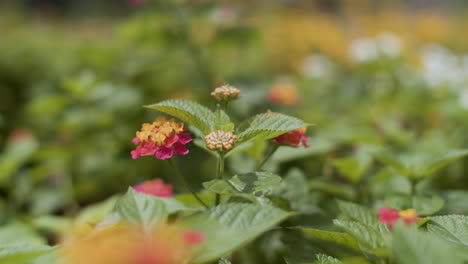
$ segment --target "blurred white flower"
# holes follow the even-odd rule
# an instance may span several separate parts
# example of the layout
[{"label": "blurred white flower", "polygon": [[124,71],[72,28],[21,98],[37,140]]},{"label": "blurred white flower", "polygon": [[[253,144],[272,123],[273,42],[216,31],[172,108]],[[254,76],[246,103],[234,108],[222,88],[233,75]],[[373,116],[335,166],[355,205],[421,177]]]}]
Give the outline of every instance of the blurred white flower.
[{"label": "blurred white flower", "polygon": [[374,38],[365,37],[363,38],[354,39],[351,43],[349,47],[349,55],[351,59],[356,62],[364,62],[373,60],[377,59],[382,56],[393,57],[397,56],[401,53],[402,47],[402,42],[400,38],[396,35],[392,33],[388,32],[382,32]]},{"label": "blurred white flower", "polygon": [[459,57],[443,46],[436,44],[428,44],[422,48],[421,56],[422,64],[423,76],[430,87],[437,87],[443,85],[447,85],[452,88],[456,88],[462,85],[468,81],[467,75],[468,71],[468,61],[467,56]]},{"label": "blurred white flower", "polygon": [[394,57],[392,56],[397,56],[401,53],[402,47],[402,42],[400,38],[396,35],[392,33],[388,32],[383,32],[378,35],[377,34],[376,40],[379,51],[380,52],[384,55]]},{"label": "blurred white flower", "polygon": [[373,39],[369,38],[357,38],[359,39],[352,40],[352,41],[349,48],[349,54],[351,59],[356,62],[363,62],[371,60],[373,60],[377,57],[378,53],[377,46],[376,42]]},{"label": "blurred white flower", "polygon": [[311,78],[319,78],[324,77],[329,75],[333,72],[334,68],[334,64],[327,56],[319,54],[315,55],[312,55],[305,58],[302,65],[302,72],[304,76]]}]

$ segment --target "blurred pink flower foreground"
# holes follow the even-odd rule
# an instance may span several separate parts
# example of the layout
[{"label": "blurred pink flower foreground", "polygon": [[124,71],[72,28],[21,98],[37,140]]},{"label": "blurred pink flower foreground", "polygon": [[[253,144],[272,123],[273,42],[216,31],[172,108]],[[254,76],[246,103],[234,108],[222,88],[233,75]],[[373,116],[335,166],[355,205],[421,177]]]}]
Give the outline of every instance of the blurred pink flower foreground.
[{"label": "blurred pink flower foreground", "polygon": [[138,192],[158,197],[169,197],[173,196],[173,190],[172,185],[168,184],[164,184],[163,180],[161,179],[153,179],[155,180],[146,181],[133,187],[134,190]]}]

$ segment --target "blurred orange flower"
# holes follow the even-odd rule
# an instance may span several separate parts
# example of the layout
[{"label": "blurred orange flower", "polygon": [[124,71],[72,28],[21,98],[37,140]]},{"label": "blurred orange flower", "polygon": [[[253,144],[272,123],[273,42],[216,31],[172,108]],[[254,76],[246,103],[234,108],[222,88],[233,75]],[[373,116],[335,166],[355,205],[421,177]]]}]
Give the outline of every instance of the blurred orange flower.
[{"label": "blurred orange flower", "polygon": [[63,259],[65,264],[178,264],[187,263],[191,256],[193,247],[198,245],[203,242],[204,237],[202,233],[194,231],[188,231],[176,225],[162,225],[157,227],[150,231],[143,232],[142,230],[132,226],[122,225],[95,231],[89,234],[84,237],[71,239],[65,243],[61,251]]},{"label": "blurred orange flower", "polygon": [[268,101],[273,104],[281,104],[289,106],[293,106],[298,104],[299,100],[299,99],[296,87],[291,83],[285,82],[283,83],[278,83],[274,85],[271,89],[268,94]]}]

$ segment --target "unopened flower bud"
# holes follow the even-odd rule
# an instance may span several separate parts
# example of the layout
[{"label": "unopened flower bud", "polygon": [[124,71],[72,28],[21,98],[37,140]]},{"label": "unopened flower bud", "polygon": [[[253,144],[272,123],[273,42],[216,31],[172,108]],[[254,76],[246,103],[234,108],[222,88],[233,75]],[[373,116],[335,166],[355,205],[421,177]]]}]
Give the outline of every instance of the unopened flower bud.
[{"label": "unopened flower bud", "polygon": [[218,101],[222,101],[229,102],[234,100],[237,99],[240,93],[240,90],[234,87],[226,85],[224,85],[222,86],[217,88],[210,94]]},{"label": "unopened flower bud", "polygon": [[231,132],[224,131],[218,130],[220,131],[214,131],[209,134],[205,136],[206,143],[209,149],[219,151],[226,151],[231,150],[233,146],[238,137]]}]

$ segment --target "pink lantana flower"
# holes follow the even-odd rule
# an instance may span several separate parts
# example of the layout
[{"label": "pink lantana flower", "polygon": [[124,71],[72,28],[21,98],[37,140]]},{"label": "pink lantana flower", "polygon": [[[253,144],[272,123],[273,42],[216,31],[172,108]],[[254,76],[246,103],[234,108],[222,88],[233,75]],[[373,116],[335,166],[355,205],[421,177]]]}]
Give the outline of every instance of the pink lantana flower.
[{"label": "pink lantana flower", "polygon": [[136,137],[132,141],[133,143],[138,145],[136,149],[131,152],[132,158],[136,159],[142,156],[149,156],[153,155],[157,158],[162,160],[170,158],[174,155],[185,155],[189,153],[189,149],[184,145],[192,141],[190,134],[186,133],[183,123],[177,123],[174,119],[168,120],[163,117],[159,117],[152,123],[147,123],[143,124],[141,130],[136,133]]},{"label": "pink lantana flower", "polygon": [[272,139],[272,140],[278,144],[283,145],[287,145],[293,147],[299,147],[303,146],[307,148],[308,147],[310,147],[307,143],[310,138],[310,137],[306,136],[306,129],[305,127],[303,128],[297,129],[283,134]]},{"label": "pink lantana flower", "polygon": [[133,187],[134,190],[138,192],[158,197],[169,197],[173,196],[173,190],[172,185],[168,184],[164,184],[163,180],[161,179],[153,179],[155,180],[146,181]]},{"label": "pink lantana flower", "polygon": [[382,223],[387,225],[388,227],[392,228],[397,221],[401,219],[402,220],[403,220],[405,224],[410,225],[419,221],[419,219],[420,219],[416,213],[415,209],[411,209],[399,211],[398,210],[386,207],[383,207],[378,210],[379,217],[378,221]]}]

